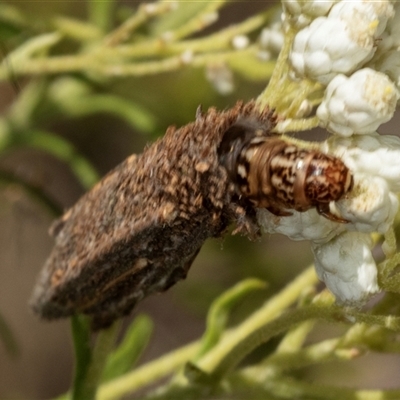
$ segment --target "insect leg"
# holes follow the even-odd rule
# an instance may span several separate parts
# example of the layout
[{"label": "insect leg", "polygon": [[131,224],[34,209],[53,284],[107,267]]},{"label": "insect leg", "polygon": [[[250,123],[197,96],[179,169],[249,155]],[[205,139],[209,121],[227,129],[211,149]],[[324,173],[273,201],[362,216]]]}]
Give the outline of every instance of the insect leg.
[{"label": "insect leg", "polygon": [[330,211],[329,203],[318,203],[316,207],[318,214],[334,222],[343,223],[348,223],[349,221],[334,214]]}]

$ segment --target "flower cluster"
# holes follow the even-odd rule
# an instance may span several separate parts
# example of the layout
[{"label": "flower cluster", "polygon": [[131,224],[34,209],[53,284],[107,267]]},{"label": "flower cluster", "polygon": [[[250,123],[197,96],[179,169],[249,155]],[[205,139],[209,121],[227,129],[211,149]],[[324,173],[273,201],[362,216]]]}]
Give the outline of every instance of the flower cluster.
[{"label": "flower cluster", "polygon": [[331,137],[320,146],[321,151],[331,154],[342,159],[354,176],[354,188],[346,197],[331,206],[331,211],[339,215],[349,223],[334,222],[322,217],[313,209],[303,213],[295,212],[289,217],[276,217],[266,210],[259,210],[258,219],[265,231],[272,233],[282,233],[295,240],[310,240],[318,275],[342,304],[360,306],[379,290],[376,263],[372,255],[373,242],[371,234],[375,232],[384,234],[392,227],[398,208],[398,194],[400,190],[400,138],[393,136],[381,136],[375,131],[379,126],[392,118],[399,98],[400,76],[400,5],[394,1],[383,0],[378,2],[370,0],[336,1],[309,1],[283,0],[283,25],[296,31],[289,58],[294,75],[299,79],[307,79],[320,83],[326,90],[316,112],[320,125],[332,133]]},{"label": "flower cluster", "polygon": [[[327,85],[337,74],[350,74],[371,60],[377,48],[378,39],[385,29],[389,19],[394,16],[394,7],[389,0],[376,1],[364,0],[356,0],[354,1],[341,1],[332,6],[326,16],[318,16],[310,24],[299,31],[294,40],[290,61],[295,72],[300,76],[304,76]],[[322,2],[316,1],[305,2],[310,8]]]},{"label": "flower cluster", "polygon": [[284,34],[282,30],[282,23],[280,19],[280,16],[277,12],[272,18],[271,22],[268,26],[263,29],[258,40],[259,48],[258,55],[259,59],[267,61],[274,57],[276,57],[282,49],[284,41]]}]

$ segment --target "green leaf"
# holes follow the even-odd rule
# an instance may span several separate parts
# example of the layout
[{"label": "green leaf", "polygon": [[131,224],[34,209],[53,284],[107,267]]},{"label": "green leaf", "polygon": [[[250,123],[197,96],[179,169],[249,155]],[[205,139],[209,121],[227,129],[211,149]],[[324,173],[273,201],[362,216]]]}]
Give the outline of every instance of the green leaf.
[{"label": "green leaf", "polygon": [[88,22],[64,16],[56,15],[52,20],[52,24],[56,29],[60,33],[67,37],[71,38],[79,42],[86,43],[100,40],[102,36],[101,30],[96,26]]},{"label": "green leaf", "polygon": [[58,43],[63,37],[57,32],[52,32],[38,35],[25,41],[22,45],[10,52],[8,56],[12,63],[21,63],[31,58],[44,55],[48,53],[50,49]]},{"label": "green leaf", "polygon": [[153,27],[153,34],[156,35],[171,31],[175,31],[175,36],[180,38],[188,36],[193,33],[202,29],[210,23],[214,23],[214,18],[218,18],[218,10],[226,4],[227,0],[215,0],[211,1],[195,1],[179,2],[179,6],[171,12],[164,15],[156,21]]},{"label": "green leaf", "polygon": [[106,32],[110,29],[112,22],[112,18],[114,14],[114,0],[91,0],[88,4],[88,8],[89,19],[91,23],[92,23],[105,32]]},{"label": "green leaf", "polygon": [[79,117],[96,113],[105,112],[112,114],[122,119],[138,131],[144,133],[153,133],[156,127],[154,115],[143,106],[115,95],[111,94],[98,94],[92,92],[92,87],[85,82],[79,79],[68,77],[63,77],[54,81],[49,88],[48,95],[51,100],[61,109],[61,111],[70,117]]},{"label": "green leaf", "polygon": [[[38,109],[44,101],[44,98],[48,89],[48,83],[46,79],[41,79],[32,81],[27,85],[19,95],[9,112],[7,118],[7,122],[12,128],[12,130],[22,131],[28,129],[33,125],[32,121],[34,121],[35,115]],[[13,62],[11,59],[7,59],[10,64],[9,73],[11,74],[13,70]]]},{"label": "green leaf", "polygon": [[233,307],[246,296],[251,292],[255,290],[264,289],[266,286],[265,282],[254,278],[250,278],[240,282],[217,298],[211,305],[207,318],[207,327],[202,339],[202,344],[200,350],[195,359],[198,359],[210,350],[218,342],[226,327],[229,315]]},{"label": "green leaf", "polygon": [[151,319],[145,315],[138,315],[130,326],[127,331],[122,342],[114,352],[109,355],[105,368],[102,375],[102,382],[105,382],[117,377],[129,371],[139,358],[147,346],[153,329],[153,324]]},{"label": "green leaf", "polygon": [[243,54],[238,53],[238,55],[230,58],[227,61],[227,65],[234,71],[239,74],[246,79],[250,81],[265,81],[271,78],[275,65],[275,60],[270,61],[266,62],[261,60],[255,56],[243,57]]},{"label": "green leaf", "polygon": [[84,156],[77,152],[73,145],[66,140],[49,132],[36,130],[38,131],[31,131],[26,134],[21,144],[24,145],[29,146],[43,150],[55,156],[61,160],[67,163],[73,172],[77,177],[86,190],[91,187],[99,180],[99,176],[96,170]]},{"label": "green leaf", "polygon": [[116,333],[118,332],[119,324],[115,322],[110,328],[100,331],[97,335],[96,342],[92,349],[90,345],[90,322],[88,317],[78,315],[72,317],[72,330],[76,361],[75,373],[72,391],[72,400],[91,400],[96,398],[97,389],[106,361],[115,341]]},{"label": "green leaf", "polygon": [[85,189],[89,189],[99,180],[99,176],[96,170],[89,160],[79,153],[71,143],[65,139],[52,133],[40,130],[26,130],[15,133],[6,121],[0,119],[0,153],[8,151],[18,147],[30,147],[39,149],[49,153],[67,164]]}]

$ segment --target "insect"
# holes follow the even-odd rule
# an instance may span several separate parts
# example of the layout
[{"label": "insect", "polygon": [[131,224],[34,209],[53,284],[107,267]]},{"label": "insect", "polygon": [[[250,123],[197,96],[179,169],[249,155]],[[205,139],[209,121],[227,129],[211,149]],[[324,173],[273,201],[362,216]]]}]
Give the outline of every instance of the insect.
[{"label": "insect", "polygon": [[212,108],[205,113],[198,110],[195,121],[179,129],[169,128],[164,137],[145,149],[141,155],[133,155],[109,173],[58,220],[52,226],[50,232],[55,240],[55,245],[40,275],[31,300],[32,309],[44,319],[54,319],[81,313],[92,316],[92,329],[100,329],[108,326],[116,319],[129,313],[138,301],[153,293],[164,291],[185,277],[195,257],[206,239],[223,235],[230,224],[236,224],[235,231],[253,237],[259,232],[256,216],[256,207],[266,207],[278,215],[289,215],[288,208],[302,211],[315,206],[321,214],[333,219],[325,205],[338,199],[350,190],[352,180],[349,171],[338,159],[317,152],[303,151],[270,134],[276,120],[270,110],[259,111],[254,102],[245,103],[238,103],[230,110],[219,112]]},{"label": "insect", "polygon": [[280,216],[286,216],[291,215],[290,209],[302,212],[315,207],[318,213],[335,222],[348,222],[330,211],[329,204],[340,199],[353,188],[353,177],[346,165],[338,158],[323,153],[317,150],[302,149],[282,139],[276,135],[266,135],[259,122],[249,119],[242,119],[230,127],[225,133],[218,150],[221,162],[226,168],[241,195],[252,203],[254,207],[267,209],[274,214]]},{"label": "insect", "polygon": [[181,279],[185,278],[193,260],[207,238],[221,236],[232,222],[236,222],[238,232],[254,236],[258,230],[254,209],[235,200],[235,189],[224,166],[219,161],[217,148],[225,131],[241,116],[255,116],[268,132],[274,124],[271,111],[257,112],[254,102],[245,104],[239,103],[229,110],[221,112],[211,109],[204,113],[198,111],[195,121],[179,129],[169,128],[163,138],[146,148],[142,154],[131,156],[109,173],[58,220],[51,227],[50,232],[55,240],[55,245],[40,274],[31,299],[31,305],[34,311],[45,319],[54,319],[81,313],[92,316],[92,328],[97,329],[106,327],[114,320],[129,313],[138,301],[153,293],[164,291]]}]

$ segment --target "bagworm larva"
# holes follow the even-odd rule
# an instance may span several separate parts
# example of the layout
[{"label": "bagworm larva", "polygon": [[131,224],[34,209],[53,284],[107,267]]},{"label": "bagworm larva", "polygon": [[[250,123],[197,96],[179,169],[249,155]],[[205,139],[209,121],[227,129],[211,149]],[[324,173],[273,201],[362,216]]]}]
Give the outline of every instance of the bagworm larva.
[{"label": "bagworm larva", "polygon": [[231,109],[223,112],[210,109],[206,113],[198,112],[195,121],[179,129],[169,128],[163,138],[146,148],[142,154],[130,157],[110,172],[57,221],[52,226],[51,233],[55,240],[55,245],[40,275],[31,300],[32,309],[44,319],[54,319],[81,313],[92,316],[93,329],[105,328],[116,319],[129,313],[138,301],[153,293],[164,291],[181,279],[185,278],[193,260],[207,238],[221,236],[232,222],[236,222],[237,230],[253,236],[258,230],[254,210],[242,207],[240,203],[235,201],[236,193],[225,168],[220,162],[217,149],[224,133],[240,116],[253,116],[269,131],[275,122],[270,111],[258,112],[253,101],[247,104],[239,103]]},{"label": "bagworm larva", "polygon": [[145,149],[141,155],[131,156],[109,173],[58,220],[52,226],[51,233],[55,240],[55,245],[40,275],[31,300],[32,309],[44,319],[56,319],[80,313],[92,316],[93,330],[107,327],[116,319],[129,313],[138,301],[153,293],[164,291],[181,279],[185,278],[194,259],[206,239],[223,235],[229,225],[235,223],[237,227],[235,231],[254,236],[259,233],[255,208],[264,207],[278,215],[288,215],[290,209],[303,211],[315,206],[322,215],[340,222],[344,221],[329,213],[329,202],[338,200],[352,188],[352,175],[340,160],[317,151],[301,150],[270,133],[276,121],[269,109],[259,112],[254,102],[236,104],[232,109],[222,112],[210,108],[206,113],[198,112],[195,121],[179,129],[169,128],[164,137]]}]

